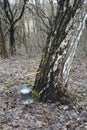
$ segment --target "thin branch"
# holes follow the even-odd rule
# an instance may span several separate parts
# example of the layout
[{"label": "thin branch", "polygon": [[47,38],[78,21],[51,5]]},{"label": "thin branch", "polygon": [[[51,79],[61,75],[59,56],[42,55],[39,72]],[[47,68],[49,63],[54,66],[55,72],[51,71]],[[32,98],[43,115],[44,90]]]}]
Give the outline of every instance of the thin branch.
[{"label": "thin branch", "polygon": [[10,17],[7,4],[8,0],[4,0],[4,9],[6,16],[9,21],[11,21],[11,17]]},{"label": "thin branch", "polygon": [[25,7],[27,0],[24,0],[24,3],[20,14],[18,18],[16,19],[15,20],[13,23],[14,24],[18,22],[21,18],[23,15],[25,8]]}]

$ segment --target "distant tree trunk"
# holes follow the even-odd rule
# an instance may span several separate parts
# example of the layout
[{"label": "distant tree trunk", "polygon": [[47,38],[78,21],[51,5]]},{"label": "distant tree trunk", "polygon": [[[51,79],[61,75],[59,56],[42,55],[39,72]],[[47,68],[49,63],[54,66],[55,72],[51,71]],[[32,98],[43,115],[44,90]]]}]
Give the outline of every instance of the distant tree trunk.
[{"label": "distant tree trunk", "polygon": [[60,0],[58,4],[58,8],[57,13],[55,17],[53,27],[47,38],[46,46],[44,52],[44,53],[41,60],[38,71],[40,71],[40,74],[37,74],[35,82],[33,89],[40,93],[40,99],[43,101],[63,101],[68,101],[67,88],[67,84],[68,80],[65,85],[64,83],[63,80],[63,71],[64,65],[66,61],[66,53],[67,55],[69,45],[68,44],[68,40],[66,45],[62,45],[63,40],[66,38],[68,32],[66,30],[67,26],[70,21],[75,15],[76,11],[82,4],[82,0],[74,0],[74,3],[71,8],[70,3],[70,1],[68,0]]},{"label": "distant tree trunk", "polygon": [[[10,39],[9,38],[10,42],[10,45],[9,46],[11,55],[17,54],[16,53],[15,39],[14,35],[15,31],[15,27],[16,25],[22,17],[24,13],[26,4],[27,4],[28,0],[18,1],[14,1],[17,3],[13,4],[14,6],[15,7],[12,6],[9,0],[3,0],[3,7],[5,14],[4,19],[5,23],[9,23],[7,24],[11,27],[9,27],[9,31]],[[22,4],[21,8],[18,9],[19,3]],[[21,11],[18,11],[19,10]],[[3,15],[2,16],[3,18]]]},{"label": "distant tree trunk", "polygon": [[13,24],[10,28],[9,32],[10,34],[10,48],[9,48],[11,55],[15,55],[16,51],[15,42],[15,36],[14,38],[15,30]]},{"label": "distant tree trunk", "polygon": [[1,21],[0,19],[0,53],[1,57],[8,57],[8,56],[5,45],[5,40],[4,35],[2,30]]}]

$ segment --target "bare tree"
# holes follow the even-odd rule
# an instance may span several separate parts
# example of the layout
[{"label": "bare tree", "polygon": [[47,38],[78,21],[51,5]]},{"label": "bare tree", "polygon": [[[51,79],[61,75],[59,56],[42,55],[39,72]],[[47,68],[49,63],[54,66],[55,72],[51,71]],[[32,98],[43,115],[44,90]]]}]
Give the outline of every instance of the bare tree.
[{"label": "bare tree", "polygon": [[20,0],[18,3],[18,0],[15,4],[11,5],[9,1],[10,0],[5,0],[1,3],[3,3],[3,8],[5,16],[4,15],[2,16],[4,21],[8,24],[9,30],[8,28],[9,33],[10,45],[10,49],[9,47],[11,55],[14,55],[16,51],[15,38],[14,36],[16,28],[18,22],[22,17],[24,13],[25,7],[27,0],[25,0],[21,1],[21,5],[23,6],[19,7],[19,4]]}]

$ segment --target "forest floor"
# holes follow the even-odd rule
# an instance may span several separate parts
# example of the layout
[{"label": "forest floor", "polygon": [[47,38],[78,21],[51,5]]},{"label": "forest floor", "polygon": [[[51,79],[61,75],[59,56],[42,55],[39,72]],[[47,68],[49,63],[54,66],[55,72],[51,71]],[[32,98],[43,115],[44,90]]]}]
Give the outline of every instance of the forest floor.
[{"label": "forest floor", "polygon": [[27,106],[20,103],[20,89],[22,85],[27,83],[31,85],[33,85],[34,80],[35,76],[30,77],[26,77],[25,74],[36,71],[38,67],[40,60],[40,58],[30,58],[23,56],[14,56],[16,57],[11,57],[8,59],[1,59],[0,57],[0,130],[87,130],[87,61],[85,58],[75,57],[73,62],[72,67],[70,74],[69,86],[68,89],[72,98],[74,102],[73,104],[67,105],[59,105],[59,102],[53,103],[44,103],[36,101],[31,104],[27,105]]}]

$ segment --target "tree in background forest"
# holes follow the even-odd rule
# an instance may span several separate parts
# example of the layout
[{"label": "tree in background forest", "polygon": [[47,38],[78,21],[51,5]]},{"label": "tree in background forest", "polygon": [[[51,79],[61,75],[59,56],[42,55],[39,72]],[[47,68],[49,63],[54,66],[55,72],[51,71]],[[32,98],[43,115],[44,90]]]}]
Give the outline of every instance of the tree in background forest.
[{"label": "tree in background forest", "polygon": [[[16,52],[15,37],[15,30],[18,22],[22,17],[24,13],[26,2],[29,0],[18,1],[17,0],[15,4],[10,4],[10,1],[8,0],[4,0],[2,3],[2,10],[4,11],[4,15],[2,11],[1,13],[2,17],[5,22],[8,26],[9,30],[8,28],[9,35],[9,39],[10,43],[9,44],[9,48],[11,55],[14,55]],[[19,7],[20,1],[21,3],[21,7]]]},{"label": "tree in background forest", "polygon": [[8,57],[8,56],[5,46],[5,40],[4,35],[2,30],[1,19],[0,20],[0,53],[1,57]]},{"label": "tree in background forest", "polygon": [[[68,44],[62,46],[61,44],[62,42],[66,37],[68,32],[67,27],[67,26],[72,18],[74,17],[78,8],[80,8],[83,2],[83,0],[72,0],[74,1],[68,0],[56,0],[57,7],[54,18],[52,14],[52,16],[50,16],[52,19],[51,24],[51,28],[49,31],[47,39],[45,48],[44,49],[43,55],[39,66],[38,71],[40,71],[40,74],[37,74],[35,82],[33,89],[39,93],[40,95],[40,99],[43,101],[61,101],[61,99],[62,99],[66,100],[68,96],[67,93],[67,84],[68,80],[65,85],[63,79],[63,68],[66,60],[66,56],[68,51]],[[53,1],[54,0],[50,0],[51,4]]]}]

